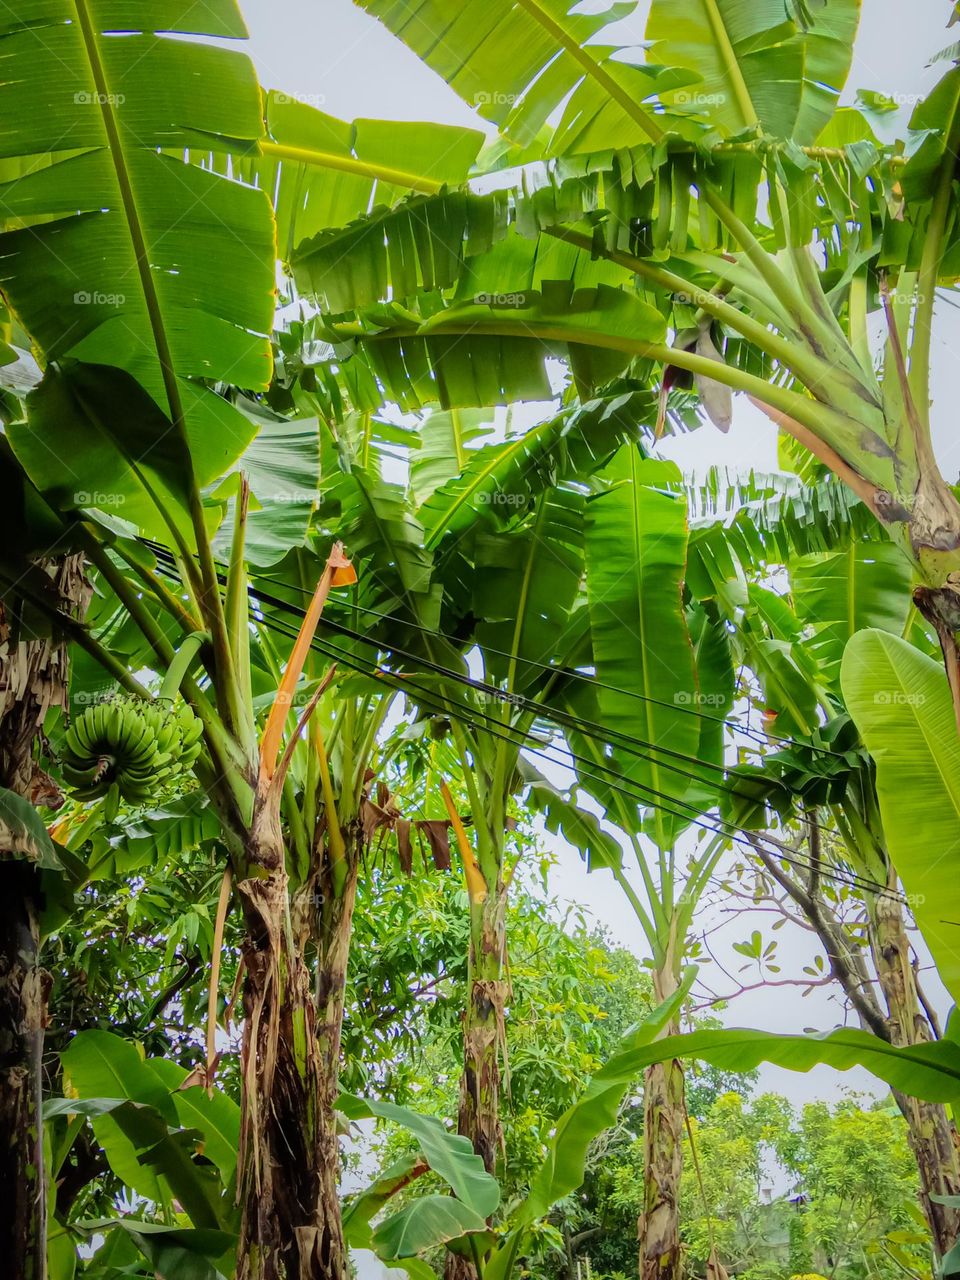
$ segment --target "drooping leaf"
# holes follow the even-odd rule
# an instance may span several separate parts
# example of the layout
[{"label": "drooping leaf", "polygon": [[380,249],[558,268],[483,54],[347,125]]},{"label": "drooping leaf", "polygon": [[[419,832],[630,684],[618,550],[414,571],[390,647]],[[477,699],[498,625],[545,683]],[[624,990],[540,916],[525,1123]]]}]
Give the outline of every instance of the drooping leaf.
[{"label": "drooping leaf", "polygon": [[705,115],[724,132],[733,135],[758,126],[766,133],[803,144],[813,142],[829,119],[849,70],[859,13],[859,0],[834,0],[818,8],[806,30],[793,21],[781,0],[653,0],[645,36],[652,42],[648,55],[652,62],[684,67],[700,78],[695,85],[669,94],[667,100]]},{"label": "drooping leaf", "polygon": [[0,788],[0,859],[12,857],[23,858],[45,868],[58,869],[61,865],[55,846],[45,826],[39,810],[25,798],[6,788]]},{"label": "drooping leaf", "polygon": [[[51,160],[0,185],[0,218],[9,228],[0,239],[4,296],[46,358],[114,366],[133,376],[175,427],[175,443],[214,447],[232,459],[248,441],[242,419],[211,392],[188,380],[225,381],[252,389],[266,389],[271,373],[270,329],[274,307],[275,246],[269,203],[263,193],[183,161],[182,150],[201,143],[206,151],[252,152],[262,132],[260,95],[252,65],[240,52],[178,35],[243,37],[245,30],[234,0],[216,0],[201,11],[159,2],[104,12],[62,0],[31,0],[0,23],[7,76],[0,91],[0,111],[11,124],[0,144],[0,157],[49,156]],[[69,452],[76,470],[70,490],[89,489],[102,478],[74,442]],[[152,442],[148,439],[130,452],[141,458]],[[135,418],[125,424],[132,445],[136,432]]]},{"label": "drooping leaf", "polygon": [[[248,562],[254,567],[266,567],[278,563],[290,548],[305,543],[311,518],[321,501],[320,476],[319,426],[316,418],[281,419],[251,401],[240,401],[238,407],[255,425],[256,433],[233,467],[249,481],[252,498],[247,519],[244,547]],[[219,558],[228,559],[234,526],[235,504],[229,501],[225,518],[214,541],[214,552]]]},{"label": "drooping leaf", "polygon": [[192,1229],[150,1222],[128,1217],[114,1219],[84,1220],[79,1225],[93,1234],[112,1230],[126,1233],[135,1244],[156,1275],[166,1280],[221,1280],[222,1272],[218,1266],[235,1245],[235,1238],[228,1232],[210,1229]]},{"label": "drooping leaf", "polygon": [[330,228],[343,228],[371,209],[389,209],[410,192],[434,193],[444,186],[462,186],[484,140],[481,131],[443,124],[360,119],[348,123],[329,115],[306,99],[272,90],[265,95],[266,138],[261,142],[262,155],[240,161],[240,174],[247,181],[255,179],[271,195],[277,218],[280,255],[289,262],[296,246]]},{"label": "drooping leaf", "polygon": [[345,1240],[352,1249],[372,1247],[372,1234],[371,1221],[398,1192],[408,1185],[419,1175],[426,1163],[421,1153],[414,1153],[400,1158],[380,1174],[374,1182],[362,1192],[350,1200],[343,1210],[343,1225]]},{"label": "drooping leaf", "polygon": [[431,1169],[446,1181],[464,1206],[483,1219],[493,1213],[499,1204],[500,1190],[496,1180],[485,1171],[481,1158],[475,1154],[470,1140],[447,1130],[437,1118],[424,1115],[394,1103],[341,1096],[337,1107],[351,1119],[375,1117],[399,1124],[414,1136]]},{"label": "drooping leaf", "polygon": [[639,64],[629,50],[619,50],[612,32],[606,39],[598,39],[610,25],[634,12],[635,0],[608,3],[605,8],[585,10],[561,0],[542,0],[520,6],[509,0],[471,0],[448,10],[440,10],[429,0],[362,0],[362,6],[402,39],[468,103],[522,147],[531,142],[566,98],[556,150],[598,150],[632,146],[660,135],[651,109],[642,105],[657,89],[658,73]]},{"label": "drooping leaf", "polygon": [[372,1243],[377,1256],[385,1260],[413,1257],[424,1251],[471,1232],[485,1232],[486,1221],[465,1203],[444,1195],[427,1195],[414,1200],[412,1204],[384,1221],[373,1233]]},{"label": "drooping leaf", "polygon": [[841,683],[846,704],[876,765],[878,795],[885,839],[917,923],[932,954],[943,983],[954,998],[960,998],[960,885],[953,870],[960,847],[960,747],[951,700],[942,666],[898,637],[879,630],[862,630],[853,636],[845,649],[841,669]]}]

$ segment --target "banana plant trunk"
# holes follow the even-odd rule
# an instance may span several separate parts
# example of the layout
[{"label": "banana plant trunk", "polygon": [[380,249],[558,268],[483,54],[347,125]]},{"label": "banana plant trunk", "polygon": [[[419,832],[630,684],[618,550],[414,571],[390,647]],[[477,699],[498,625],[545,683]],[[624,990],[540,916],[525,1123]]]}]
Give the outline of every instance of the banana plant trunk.
[{"label": "banana plant trunk", "polygon": [[[639,1263],[640,1280],[680,1280],[682,1273],[682,1254],[679,1233],[679,1198],[682,1169],[682,1147],[685,1119],[684,1075],[681,1062],[674,1060],[648,1067],[644,1077],[644,1164],[643,1211],[638,1219]],[[671,964],[654,971],[653,982],[655,1003],[660,1004],[674,994],[678,987],[678,978]],[[677,1034],[680,1030],[679,1023],[672,1023],[664,1029],[663,1035]]]},{"label": "banana plant trunk", "polygon": [[[346,1280],[349,1270],[339,1205],[339,1154],[335,1113],[346,966],[356,882],[356,867],[338,894],[296,894],[293,905],[282,860],[273,867],[270,848],[250,861],[268,872],[250,876],[239,884],[246,919],[243,1062],[243,1114],[240,1162],[241,1229],[238,1256],[238,1280]],[[319,950],[316,985],[305,959],[303,922],[308,905],[319,900],[319,921],[312,929]]]},{"label": "banana plant trunk", "polygon": [[[6,853],[0,853],[0,1134],[0,1252],[7,1274],[27,1280],[45,1279],[46,1194],[40,1112],[42,1088],[41,1064],[49,982],[41,967],[39,921],[42,901],[39,869]],[[0,601],[0,785],[32,801],[56,807],[63,796],[35,762],[35,747],[50,708],[68,708],[68,661],[66,644],[59,637],[26,635],[14,621],[14,601]],[[81,556],[67,556],[41,565],[50,579],[60,611],[74,618],[82,617],[88,597]]]},{"label": "banana plant trunk", "polygon": [[[458,1133],[469,1138],[488,1172],[494,1173],[502,1141],[500,1121],[500,1056],[504,1033],[504,1016],[509,984],[505,976],[507,889],[500,883],[481,901],[472,898],[470,910],[470,947],[468,961],[468,990],[464,1021],[464,1053],[458,1117]],[[473,1280],[476,1274],[473,1263],[451,1252],[446,1261],[445,1280]]]},{"label": "banana plant trunk", "polygon": [[[895,1097],[907,1124],[909,1141],[919,1167],[922,1205],[938,1256],[943,1257],[960,1237],[960,1210],[937,1202],[933,1197],[960,1195],[960,1161],[958,1157],[956,1132],[945,1107],[896,1093]],[[931,1028],[922,1008],[910,955],[910,945],[900,900],[892,883],[890,890],[877,896],[872,905],[871,940],[878,977],[888,1014],[887,1021],[892,1044],[899,1046],[922,1043],[931,1039]]]}]

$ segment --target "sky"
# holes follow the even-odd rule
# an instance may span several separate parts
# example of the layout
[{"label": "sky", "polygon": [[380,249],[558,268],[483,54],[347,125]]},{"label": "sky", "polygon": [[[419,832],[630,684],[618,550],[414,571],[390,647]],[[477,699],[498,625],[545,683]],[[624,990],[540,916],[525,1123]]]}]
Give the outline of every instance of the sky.
[{"label": "sky", "polygon": [[[249,50],[265,87],[284,91],[341,118],[371,117],[400,120],[432,120],[489,129],[485,123],[386,29],[348,0],[240,0],[251,35]],[[943,67],[926,67],[931,56],[957,34],[944,31],[951,7],[945,0],[863,0],[863,15],[844,101],[852,101],[856,88],[878,89],[897,99],[905,113],[932,86]],[[725,437],[710,428],[662,442],[662,452],[687,468],[724,465],[773,471],[776,465],[776,434],[760,413],[738,399],[733,427]],[[644,953],[633,914],[607,872],[586,877],[575,852],[556,845],[560,862],[550,887],[559,897],[582,902],[617,942]],[[797,989],[770,988],[743,995],[721,1015],[727,1024],[797,1031],[799,1009],[803,1027],[830,1028],[840,1020],[840,1009],[821,989],[802,1000]],[[933,429],[938,456],[947,480],[960,476],[960,447],[950,390],[956,379],[954,351],[960,351],[960,312],[940,299],[933,362]],[[763,1068],[760,1087],[783,1092],[797,1104],[818,1097],[835,1097],[849,1088],[881,1090],[864,1071],[840,1074],[821,1067],[805,1076],[773,1068]],[[710,918],[720,929],[711,942],[725,966],[735,971],[741,961],[731,946],[763,922],[760,918],[723,916],[721,905]],[[785,975],[810,962],[815,950],[807,934],[787,927],[779,933]],[[619,25],[623,43],[641,42],[650,0],[641,0],[634,15]],[[933,996],[946,1013],[946,997],[929,974]],[[716,973],[712,985],[719,991],[732,990],[732,984]],[[531,407],[531,422],[540,415]]]}]

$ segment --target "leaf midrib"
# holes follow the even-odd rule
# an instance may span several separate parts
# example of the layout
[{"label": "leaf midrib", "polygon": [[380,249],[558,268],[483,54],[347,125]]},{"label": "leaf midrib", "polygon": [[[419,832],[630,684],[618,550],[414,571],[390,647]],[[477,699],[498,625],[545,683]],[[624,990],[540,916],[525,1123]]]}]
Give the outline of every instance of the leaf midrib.
[{"label": "leaf midrib", "polygon": [[732,88],[734,97],[743,117],[744,127],[750,128],[759,125],[759,120],[748,87],[740,69],[740,65],[725,21],[716,0],[701,0],[710,29],[718,48],[720,59]]}]

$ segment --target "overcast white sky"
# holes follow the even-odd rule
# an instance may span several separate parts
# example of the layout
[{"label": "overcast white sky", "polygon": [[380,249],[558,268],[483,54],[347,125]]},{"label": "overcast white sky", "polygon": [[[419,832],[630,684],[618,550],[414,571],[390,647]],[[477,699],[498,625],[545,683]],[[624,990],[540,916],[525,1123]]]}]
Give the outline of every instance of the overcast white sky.
[{"label": "overcast white sky", "polygon": [[[488,128],[458,97],[382,26],[347,0],[240,0],[251,34],[250,50],[264,86],[299,95],[341,118],[427,119]],[[944,0],[863,0],[863,18],[845,100],[852,100],[855,88],[879,89],[905,102],[929,90],[939,71],[925,67],[932,54],[951,41],[944,28],[952,6]],[[764,417],[739,401],[734,426],[727,437],[707,429],[666,443],[663,451],[689,467],[716,463],[767,470],[776,467],[775,435]],[[957,373],[953,351],[960,350],[960,315],[942,300],[938,312],[939,333],[934,358],[934,424],[941,464],[949,481],[960,473],[960,448],[955,427]],[[724,1016],[729,1025],[751,1025],[770,1030],[797,1030],[810,1024],[826,1030],[838,1021],[837,1007],[818,993],[802,1001],[798,991],[775,989],[743,996]],[[619,941],[644,953],[634,918],[615,885],[602,873],[586,878],[575,854],[567,850],[552,885],[556,894],[583,902]],[[871,1079],[865,1072],[835,1073],[823,1067],[805,1076],[770,1068],[762,1072],[762,1086],[784,1092],[796,1102],[837,1094],[844,1088],[871,1088]],[[809,961],[809,944],[802,935],[779,934],[785,973]],[[641,0],[634,16],[620,25],[625,42],[641,42],[650,0]],[[728,931],[718,945],[732,968],[739,961],[729,944],[747,935],[754,924],[744,920]],[[721,975],[711,985],[725,991]]]}]

